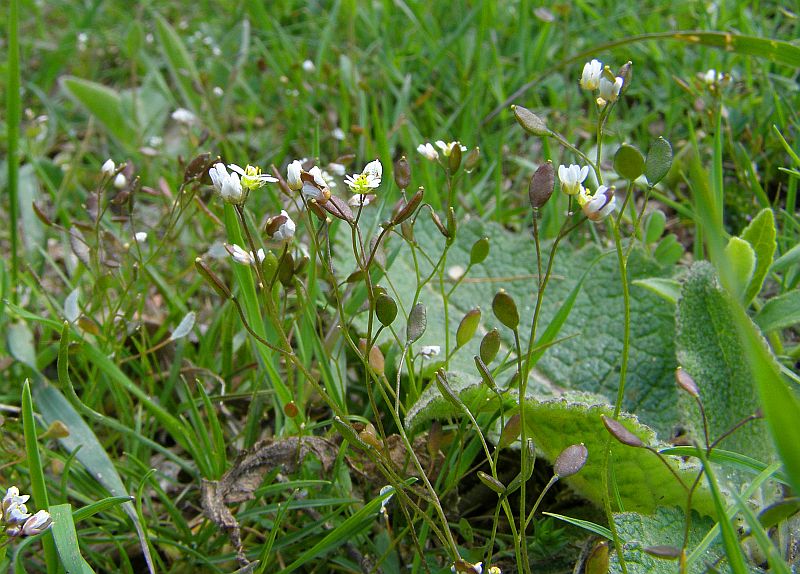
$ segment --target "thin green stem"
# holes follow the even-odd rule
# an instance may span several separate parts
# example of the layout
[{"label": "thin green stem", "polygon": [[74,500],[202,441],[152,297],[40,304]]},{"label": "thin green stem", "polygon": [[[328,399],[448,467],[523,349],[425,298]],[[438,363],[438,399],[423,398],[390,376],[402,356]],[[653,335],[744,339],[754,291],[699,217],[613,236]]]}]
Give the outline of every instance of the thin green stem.
[{"label": "thin green stem", "polygon": [[19,180],[19,143],[21,112],[20,91],[20,66],[18,30],[19,24],[19,0],[10,0],[9,9],[8,32],[8,61],[6,97],[7,157],[7,168],[8,172],[7,181],[9,197],[9,217],[11,252],[11,301],[16,304],[18,300],[19,270],[18,248],[19,244],[18,229],[18,220],[19,210],[18,206]]}]

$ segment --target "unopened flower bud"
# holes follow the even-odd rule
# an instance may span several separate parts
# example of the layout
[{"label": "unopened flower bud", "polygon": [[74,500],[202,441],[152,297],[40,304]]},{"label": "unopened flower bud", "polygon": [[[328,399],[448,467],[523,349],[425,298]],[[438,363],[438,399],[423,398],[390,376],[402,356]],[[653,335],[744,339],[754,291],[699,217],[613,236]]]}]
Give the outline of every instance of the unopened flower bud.
[{"label": "unopened flower bud", "polygon": [[113,160],[109,158],[104,163],[101,168],[101,172],[103,176],[109,177],[114,174],[116,170],[116,166]]},{"label": "unopened flower bud", "polygon": [[113,184],[116,189],[122,189],[126,187],[128,182],[126,176],[122,173],[118,173],[114,179]]},{"label": "unopened flower bud", "polygon": [[304,186],[301,178],[302,169],[302,165],[299,160],[295,160],[287,166],[287,184],[292,191],[299,191]]},{"label": "unopened flower bud", "polygon": [[50,514],[45,510],[40,510],[28,518],[22,527],[22,534],[26,536],[32,536],[40,533],[49,528],[52,522]]},{"label": "unopened flower bud", "polygon": [[580,81],[580,86],[584,89],[592,91],[598,88],[603,68],[602,64],[597,58],[585,63]]}]

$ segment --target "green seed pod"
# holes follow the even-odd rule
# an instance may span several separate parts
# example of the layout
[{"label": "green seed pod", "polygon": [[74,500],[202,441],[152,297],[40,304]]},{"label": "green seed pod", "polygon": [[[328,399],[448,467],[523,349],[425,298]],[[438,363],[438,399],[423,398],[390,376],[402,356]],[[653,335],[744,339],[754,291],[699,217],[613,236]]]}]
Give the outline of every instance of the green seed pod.
[{"label": "green seed pod", "polygon": [[584,564],[584,570],[585,574],[607,574],[609,570],[609,547],[607,542],[603,541],[596,543],[590,552]]},{"label": "green seed pod", "polygon": [[614,160],[614,168],[619,175],[630,181],[634,181],[644,172],[645,166],[645,159],[639,150],[632,146],[627,144],[622,144],[615,153]]},{"label": "green seed pod", "polygon": [[529,133],[539,136],[545,137],[551,135],[552,131],[547,126],[544,120],[529,110],[521,106],[512,105],[512,110],[518,123]]},{"label": "green seed pod", "polygon": [[662,137],[658,137],[649,148],[645,162],[644,174],[650,186],[654,186],[666,176],[671,167],[673,159],[673,152],[672,147],[668,141]]},{"label": "green seed pod", "polygon": [[489,237],[484,237],[477,240],[473,245],[470,252],[470,265],[476,265],[482,263],[488,256],[490,248]]},{"label": "green seed pod", "polygon": [[294,259],[291,253],[287,251],[279,261],[278,276],[279,281],[285,286],[291,286],[295,268]]},{"label": "green seed pod", "polygon": [[447,220],[448,244],[452,243],[456,236],[457,228],[457,223],[454,210],[451,206],[447,213]]},{"label": "green seed pod", "polygon": [[520,319],[516,304],[513,299],[505,290],[501,289],[494,297],[492,305],[493,311],[498,320],[505,326],[512,330],[516,330],[519,324]]},{"label": "green seed pod", "polygon": [[464,168],[467,173],[472,172],[477,165],[480,159],[480,147],[475,147],[469,151],[466,158]]},{"label": "green seed pod", "polygon": [[385,327],[387,327],[392,324],[396,317],[398,309],[395,300],[387,294],[383,293],[376,296],[375,303],[376,315],[381,324]]},{"label": "green seed pod", "polygon": [[538,209],[544,206],[551,197],[554,190],[555,178],[555,171],[552,162],[548,160],[547,162],[539,166],[531,178],[529,185],[529,197],[530,203],[533,209]]},{"label": "green seed pod", "polygon": [[521,430],[521,419],[519,413],[517,413],[510,417],[502,430],[498,443],[498,448],[506,448],[512,444],[520,436]]},{"label": "green seed pod", "polygon": [[402,204],[397,208],[395,213],[391,222],[394,225],[401,224],[413,215],[417,208],[422,203],[424,192],[424,188],[420,187],[418,190],[407,203]]},{"label": "green seed pod", "polygon": [[681,557],[682,551],[680,548],[668,545],[658,545],[656,546],[650,546],[642,549],[648,554],[657,558],[665,560],[676,560]]},{"label": "green seed pod", "polygon": [[486,364],[491,363],[496,357],[500,347],[501,339],[498,330],[495,328],[484,335],[480,345],[480,359]]},{"label": "green seed pod", "polygon": [[456,347],[459,348],[468,343],[474,335],[479,325],[481,317],[481,313],[480,308],[474,308],[466,313],[462,319],[457,330],[456,337]]},{"label": "green seed pod", "polygon": [[347,423],[337,416],[335,416],[333,420],[334,426],[344,438],[346,440],[353,445],[365,451],[369,451],[370,447],[367,443],[362,440],[351,425]]},{"label": "green seed pod", "polygon": [[222,281],[203,261],[199,256],[195,260],[195,267],[199,274],[210,284],[217,294],[226,299],[232,299],[232,294],[228,287]]},{"label": "green seed pod", "polygon": [[588,458],[588,449],[582,444],[572,445],[563,450],[557,458],[554,464],[554,473],[560,478],[565,478],[578,473],[584,466]]},{"label": "green seed pod", "polygon": [[621,423],[615,419],[601,415],[602,421],[607,430],[615,439],[621,443],[636,448],[644,447],[643,441],[637,436],[629,430]]},{"label": "green seed pod", "polygon": [[459,409],[463,408],[463,403],[457,395],[449,385],[446,378],[446,373],[442,368],[436,371],[436,384],[443,398],[444,398]]},{"label": "green seed pod", "polygon": [[453,173],[457,172],[461,164],[462,158],[462,153],[461,146],[460,142],[456,142],[452,149],[449,157],[449,161],[448,165],[450,173]]},{"label": "green seed pod", "polygon": [[477,471],[477,475],[480,481],[486,486],[498,494],[503,495],[506,491],[506,489],[502,482],[488,474],[482,471]]},{"label": "green seed pod", "polygon": [[412,308],[407,321],[406,336],[407,344],[410,344],[418,340],[425,332],[427,324],[426,308],[424,304],[419,303]]},{"label": "green seed pod", "polygon": [[479,373],[482,379],[482,382],[492,389],[496,389],[497,385],[491,373],[485,364],[479,356],[474,356],[474,360]]}]

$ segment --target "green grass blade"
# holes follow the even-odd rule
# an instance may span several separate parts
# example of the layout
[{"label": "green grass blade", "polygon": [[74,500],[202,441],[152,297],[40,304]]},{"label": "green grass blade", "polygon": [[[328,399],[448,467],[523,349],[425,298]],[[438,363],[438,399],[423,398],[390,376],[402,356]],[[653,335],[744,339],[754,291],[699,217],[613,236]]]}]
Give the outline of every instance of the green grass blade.
[{"label": "green grass blade", "polygon": [[19,143],[21,112],[20,89],[20,67],[18,31],[19,25],[19,0],[10,0],[9,7],[8,32],[8,53],[6,99],[7,155],[9,206],[10,245],[11,253],[11,297],[13,302],[17,302],[18,270],[19,266],[18,253],[18,215]]},{"label": "green grass blade", "polygon": [[393,488],[371,501],[341,523],[310,549],[305,552],[286,568],[280,571],[280,574],[288,574],[314,558],[320,557],[356,536],[373,525],[382,501],[389,497],[394,492]]},{"label": "green grass blade", "polygon": [[94,571],[81,554],[70,504],[62,504],[51,507],[50,511],[53,521],[51,528],[54,541],[63,567],[70,574],[93,574]]},{"label": "green grass blade", "polygon": [[[768,468],[768,465],[755,459],[736,452],[715,448],[708,459],[713,463],[740,469],[758,474]],[[684,456],[692,456],[699,457],[696,447],[690,446],[679,446],[662,449],[658,452],[663,455]],[[778,481],[788,485],[788,478],[783,472],[776,472],[773,478]]]},{"label": "green grass blade", "polygon": [[112,496],[83,507],[73,512],[73,522],[79,522],[97,514],[105,511],[116,506],[127,502],[131,502],[131,496]]},{"label": "green grass blade", "polygon": [[578,527],[603,537],[609,540],[613,540],[613,536],[611,530],[595,523],[588,521],[565,516],[558,514],[547,512],[543,512],[542,514],[553,517]]},{"label": "green grass blade", "polygon": [[717,518],[722,535],[724,547],[731,571],[735,574],[747,574],[748,571],[743,553],[731,521],[725,510],[724,500],[722,495],[712,467],[709,463],[702,449],[697,449],[697,452],[702,461],[716,510]]},{"label": "green grass blade", "polygon": [[[30,383],[27,379],[23,385],[21,402],[25,445],[29,472],[31,477],[31,488],[37,509],[47,509],[49,505],[47,489],[38,446],[36,427],[33,410],[33,404],[30,387]],[[48,574],[57,572],[58,557],[51,537],[44,535],[43,544]]]},{"label": "green grass blade", "polygon": [[744,517],[750,528],[751,534],[755,539],[762,551],[767,557],[770,568],[770,572],[776,574],[791,574],[789,567],[780,555],[776,546],[772,543],[760,522],[748,505],[742,499],[734,493],[739,510]]}]

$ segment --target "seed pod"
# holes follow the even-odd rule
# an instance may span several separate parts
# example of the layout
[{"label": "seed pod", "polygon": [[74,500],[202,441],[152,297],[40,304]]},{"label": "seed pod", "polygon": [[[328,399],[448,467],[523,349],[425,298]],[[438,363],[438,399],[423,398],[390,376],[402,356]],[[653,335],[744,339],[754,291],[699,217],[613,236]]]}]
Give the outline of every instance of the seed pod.
[{"label": "seed pod", "polygon": [[482,382],[492,389],[496,389],[497,385],[491,373],[482,360],[479,356],[474,356],[474,360],[477,368],[482,378]]},{"label": "seed pod", "polygon": [[482,471],[477,471],[477,475],[480,481],[486,486],[495,492],[501,495],[505,493],[506,489],[502,482],[488,474]]},{"label": "seed pod", "polygon": [[499,331],[495,328],[484,335],[480,345],[480,359],[486,364],[491,363],[495,358],[499,350],[501,341]]},{"label": "seed pod", "polygon": [[481,317],[481,313],[480,308],[474,308],[466,313],[462,319],[457,330],[456,337],[456,347],[459,348],[468,343],[474,335],[479,325]]},{"label": "seed pod", "polygon": [[521,430],[521,419],[519,413],[517,413],[510,417],[502,430],[498,443],[498,448],[506,448],[512,444],[520,436]]},{"label": "seed pod", "polygon": [[454,173],[457,172],[461,164],[462,158],[462,153],[461,146],[460,142],[456,142],[453,146],[449,157],[449,161],[448,165],[450,173]]},{"label": "seed pod", "polygon": [[365,429],[358,433],[359,438],[364,442],[368,444],[374,448],[378,450],[382,450],[383,446],[382,442],[378,438],[374,426],[370,423],[368,423]]},{"label": "seed pod", "polygon": [[596,544],[589,553],[584,565],[584,574],[607,574],[609,570],[609,544],[605,541],[601,541]]},{"label": "seed pod", "polygon": [[436,384],[443,398],[455,406],[460,410],[464,405],[453,389],[449,385],[446,378],[446,373],[442,368],[436,371]]},{"label": "seed pod", "polygon": [[386,327],[392,324],[397,315],[397,305],[394,299],[390,296],[384,293],[383,293],[376,296],[375,303],[376,315],[381,324]]},{"label": "seed pod", "polygon": [[318,202],[321,207],[333,216],[339,219],[352,223],[355,221],[355,217],[352,211],[346,202],[335,196],[331,196],[328,200],[323,203]]},{"label": "seed pod", "polygon": [[406,336],[407,344],[410,344],[418,340],[424,333],[426,329],[427,323],[426,308],[424,304],[419,303],[412,308],[407,321]]},{"label": "seed pod", "polygon": [[370,447],[356,432],[354,428],[349,424],[342,420],[339,416],[335,416],[333,420],[333,424],[343,437],[351,444],[363,450],[368,451]]},{"label": "seed pod", "polygon": [[488,256],[490,248],[489,237],[482,237],[475,242],[472,247],[470,253],[470,265],[474,265],[482,263]]},{"label": "seed pod", "polygon": [[520,319],[516,304],[513,299],[505,290],[501,289],[494,297],[492,305],[493,311],[498,320],[509,329],[514,330],[518,327]]},{"label": "seed pod", "polygon": [[446,238],[449,239],[450,237],[448,230],[446,229],[438,215],[431,209],[431,218],[433,222],[436,226],[441,234]]},{"label": "seed pod", "polygon": [[536,459],[536,455],[535,444],[532,438],[527,438],[525,443],[525,447],[527,451],[527,457],[525,458],[526,464],[523,475],[526,482],[531,478],[534,468]]},{"label": "seed pod", "polygon": [[654,186],[666,176],[671,167],[673,159],[673,152],[672,147],[668,141],[662,137],[660,137],[653,142],[648,150],[647,156],[645,162],[644,174],[650,186]]},{"label": "seed pod", "polygon": [[420,187],[411,199],[406,203],[401,204],[396,210],[391,222],[394,226],[402,223],[412,216],[423,200],[424,188]]},{"label": "seed pod", "polygon": [[675,373],[677,385],[691,396],[697,398],[699,397],[699,389],[691,376],[686,371],[679,367],[677,368]]},{"label": "seed pod", "polygon": [[518,123],[528,132],[534,135],[545,137],[553,134],[547,126],[544,120],[529,110],[521,106],[512,105],[512,110]]},{"label": "seed pod", "polygon": [[451,206],[447,213],[447,218],[448,244],[452,242],[456,238],[457,223],[454,210]]},{"label": "seed pod", "polygon": [[183,182],[187,183],[203,176],[208,170],[209,165],[211,161],[211,154],[207,152],[199,155],[192,160],[185,168],[184,173]]},{"label": "seed pod", "polygon": [[400,189],[403,190],[407,189],[411,180],[411,171],[410,166],[405,156],[403,156],[395,163],[394,176],[395,182]]},{"label": "seed pod", "polygon": [[468,173],[472,172],[480,159],[480,147],[476,147],[471,149],[467,155],[464,166],[465,171]]},{"label": "seed pod", "polygon": [[682,550],[676,547],[668,545],[657,545],[644,548],[644,552],[654,557],[666,560],[675,560],[681,557]]},{"label": "seed pod", "polygon": [[629,430],[621,423],[615,419],[602,415],[601,417],[604,425],[607,430],[615,439],[621,443],[636,448],[644,447],[643,441],[636,435]]},{"label": "seed pod", "polygon": [[533,209],[538,209],[544,206],[550,198],[554,190],[555,177],[554,168],[552,162],[548,160],[547,162],[539,166],[531,178],[529,185],[529,197],[530,203]]},{"label": "seed pod", "polygon": [[586,463],[588,456],[588,449],[582,444],[572,445],[563,450],[557,458],[554,464],[554,473],[560,478],[565,478],[578,473]]},{"label": "seed pod", "polygon": [[645,158],[638,149],[628,144],[622,144],[617,150],[614,157],[614,168],[617,173],[624,178],[630,181],[634,181],[644,172],[645,164]]},{"label": "seed pod", "polygon": [[285,415],[290,418],[296,418],[299,414],[299,410],[294,401],[291,401],[285,405],[283,410]]},{"label": "seed pod", "polygon": [[623,84],[618,97],[622,97],[627,91],[629,87],[632,80],[632,62],[628,61],[618,71],[616,76],[623,79]]},{"label": "seed pod", "polygon": [[228,288],[205,263],[199,256],[195,260],[195,267],[198,272],[212,287],[217,293],[217,294],[226,299],[232,299],[232,293]]},{"label": "seed pod", "polygon": [[279,261],[278,274],[278,279],[283,285],[287,287],[291,286],[295,268],[294,259],[291,253],[287,251]]},{"label": "seed pod", "polygon": [[[367,358],[367,362],[374,371],[379,374],[383,374],[385,369],[385,359],[381,350],[377,345],[370,346],[369,354]],[[359,346],[362,356],[366,355],[367,341],[366,339],[359,339]]]}]

